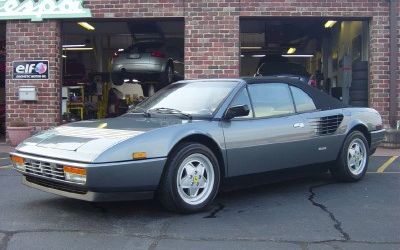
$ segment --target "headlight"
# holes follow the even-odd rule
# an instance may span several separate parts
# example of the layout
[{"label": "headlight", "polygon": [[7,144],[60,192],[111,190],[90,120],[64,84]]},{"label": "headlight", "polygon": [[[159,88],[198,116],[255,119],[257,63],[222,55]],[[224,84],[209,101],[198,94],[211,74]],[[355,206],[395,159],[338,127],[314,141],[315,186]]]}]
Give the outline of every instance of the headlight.
[{"label": "headlight", "polygon": [[11,160],[15,168],[22,171],[25,171],[25,159],[19,156],[13,155],[11,155]]},{"label": "headlight", "polygon": [[69,166],[63,166],[64,174],[65,174],[65,178],[67,181],[74,182],[80,184],[85,184],[86,182],[86,170],[85,168],[81,168]]}]

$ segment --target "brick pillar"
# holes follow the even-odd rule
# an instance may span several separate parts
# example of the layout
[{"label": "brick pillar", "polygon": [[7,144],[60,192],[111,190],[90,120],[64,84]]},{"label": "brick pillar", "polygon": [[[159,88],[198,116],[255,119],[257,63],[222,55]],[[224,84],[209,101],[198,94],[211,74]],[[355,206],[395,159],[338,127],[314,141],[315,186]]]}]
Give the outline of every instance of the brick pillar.
[{"label": "brick pillar", "polygon": [[222,1],[208,0],[201,1],[195,0],[186,0],[184,3],[185,27],[185,79],[220,77],[235,77],[239,76],[239,10],[240,4],[239,0],[220,0]]},{"label": "brick pillar", "polygon": [[[8,21],[6,31],[6,51],[7,55],[6,62],[6,124],[9,125],[12,120],[21,118],[37,130],[43,129],[57,125],[60,121],[60,95],[61,83],[60,76],[61,64],[60,43],[61,39],[60,34],[60,23],[57,21],[48,21],[37,23],[33,23],[29,21]],[[20,60],[49,60],[49,80],[12,80],[12,62]],[[18,101],[18,86],[36,86],[38,90],[38,101]]]},{"label": "brick pillar", "polygon": [[398,33],[397,47],[398,59],[398,63],[397,78],[398,76],[397,83],[397,102],[398,106],[397,111],[397,115],[396,120],[400,120],[400,0],[397,0],[397,10],[398,22],[397,29],[398,27],[397,35]]},{"label": "brick pillar", "polygon": [[370,71],[370,106],[378,111],[382,116],[385,126],[389,126],[389,79],[390,75],[389,68],[389,50],[390,46],[389,39],[389,12],[387,8],[383,15],[373,16],[370,22],[370,53],[369,57]]}]

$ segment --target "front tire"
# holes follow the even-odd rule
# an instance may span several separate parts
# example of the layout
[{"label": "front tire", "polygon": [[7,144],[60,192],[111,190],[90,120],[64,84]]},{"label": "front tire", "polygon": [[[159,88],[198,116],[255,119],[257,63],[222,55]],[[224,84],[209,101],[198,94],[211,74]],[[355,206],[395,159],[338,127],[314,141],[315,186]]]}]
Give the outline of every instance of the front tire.
[{"label": "front tire", "polygon": [[334,166],[330,168],[330,171],[335,178],[341,181],[350,182],[354,182],[359,180],[363,178],[366,172],[368,167],[369,153],[369,146],[364,134],[359,131],[353,131],[347,136],[345,141],[343,145],[339,156]]},{"label": "front tire", "polygon": [[169,210],[184,213],[191,213],[200,211],[212,203],[218,192],[220,181],[220,170],[218,161],[213,152],[207,147],[198,143],[183,143],[177,147],[169,158],[164,175],[159,188],[159,199],[163,206]]}]

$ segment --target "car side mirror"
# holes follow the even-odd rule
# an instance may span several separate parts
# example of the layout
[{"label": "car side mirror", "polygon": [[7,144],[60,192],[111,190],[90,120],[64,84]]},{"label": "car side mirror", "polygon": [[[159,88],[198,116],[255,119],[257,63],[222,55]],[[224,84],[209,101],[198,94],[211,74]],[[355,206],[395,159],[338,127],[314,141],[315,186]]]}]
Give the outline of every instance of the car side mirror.
[{"label": "car side mirror", "polygon": [[239,106],[235,106],[228,108],[224,116],[224,119],[229,120],[236,117],[241,117],[248,116],[250,112],[248,105],[237,105]]}]

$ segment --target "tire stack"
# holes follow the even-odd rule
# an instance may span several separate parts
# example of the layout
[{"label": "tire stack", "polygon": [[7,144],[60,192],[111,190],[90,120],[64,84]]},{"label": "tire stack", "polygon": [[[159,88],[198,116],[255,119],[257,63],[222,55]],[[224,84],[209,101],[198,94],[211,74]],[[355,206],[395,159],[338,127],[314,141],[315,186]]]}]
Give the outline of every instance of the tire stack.
[{"label": "tire stack", "polygon": [[368,107],[368,61],[358,61],[353,63],[352,68],[352,81],[349,94],[350,96],[350,104],[351,106],[360,107]]}]

